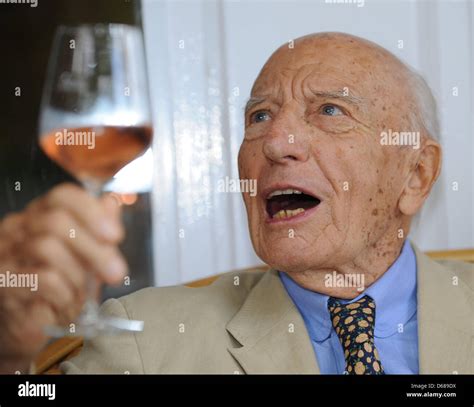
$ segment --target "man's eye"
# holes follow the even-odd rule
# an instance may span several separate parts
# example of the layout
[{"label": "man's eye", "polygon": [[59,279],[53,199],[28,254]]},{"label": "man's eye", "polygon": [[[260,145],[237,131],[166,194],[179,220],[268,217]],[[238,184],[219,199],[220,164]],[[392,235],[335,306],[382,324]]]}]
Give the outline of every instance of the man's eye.
[{"label": "man's eye", "polygon": [[257,111],[251,115],[250,121],[253,123],[256,123],[264,121],[269,120],[270,117],[267,111]]},{"label": "man's eye", "polygon": [[344,114],[340,108],[334,105],[328,105],[330,104],[326,105],[323,105],[321,109],[321,113],[324,115],[333,116],[343,115]]}]

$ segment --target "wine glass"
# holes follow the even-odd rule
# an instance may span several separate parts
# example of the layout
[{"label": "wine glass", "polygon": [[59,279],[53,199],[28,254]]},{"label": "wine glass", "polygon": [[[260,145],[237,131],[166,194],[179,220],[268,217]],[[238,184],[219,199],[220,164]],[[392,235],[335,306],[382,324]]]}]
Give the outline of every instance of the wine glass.
[{"label": "wine glass", "polygon": [[[103,187],[120,169],[146,151],[151,142],[152,130],[143,37],[140,28],[119,24],[98,24],[94,25],[60,26],[56,32],[51,52],[41,106],[39,130],[39,144],[47,156],[75,177],[92,194],[97,197],[102,193]],[[103,316],[99,311],[99,304],[95,298],[98,290],[98,281],[91,272],[88,276],[87,298],[81,314],[72,327],[49,326],[45,328],[47,335],[54,337],[73,335],[93,337],[103,332],[143,331],[143,322]]]}]

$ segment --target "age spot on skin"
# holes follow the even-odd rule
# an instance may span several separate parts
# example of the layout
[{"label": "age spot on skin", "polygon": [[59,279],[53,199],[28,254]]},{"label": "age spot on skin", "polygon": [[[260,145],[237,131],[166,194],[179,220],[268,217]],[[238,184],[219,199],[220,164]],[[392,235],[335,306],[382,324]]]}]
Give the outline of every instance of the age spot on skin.
[{"label": "age spot on skin", "polygon": [[378,214],[378,210],[376,207],[372,212],[373,217],[374,216],[377,216]]}]

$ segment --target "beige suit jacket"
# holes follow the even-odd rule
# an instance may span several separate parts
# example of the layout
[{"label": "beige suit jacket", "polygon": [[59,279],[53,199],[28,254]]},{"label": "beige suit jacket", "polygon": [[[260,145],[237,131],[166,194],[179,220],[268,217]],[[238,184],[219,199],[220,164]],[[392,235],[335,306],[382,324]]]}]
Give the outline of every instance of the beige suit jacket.
[{"label": "beige suit jacket", "polygon": [[[65,362],[60,366],[65,373],[220,373],[319,373],[316,357],[302,318],[283,286],[276,270],[262,272],[227,273],[209,286],[201,288],[176,287],[158,288],[147,288],[119,299],[108,300],[103,306],[104,311],[111,315],[145,321],[145,329],[142,333],[100,337],[86,343],[80,355],[70,361]],[[420,373],[474,373],[473,324],[473,265],[459,262],[436,263],[415,248],[418,274],[418,329]]]}]

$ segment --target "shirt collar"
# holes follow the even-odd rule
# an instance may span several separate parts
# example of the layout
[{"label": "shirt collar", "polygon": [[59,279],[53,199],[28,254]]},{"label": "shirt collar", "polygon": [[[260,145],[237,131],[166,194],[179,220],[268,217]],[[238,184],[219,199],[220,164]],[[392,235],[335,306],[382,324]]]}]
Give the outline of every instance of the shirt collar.
[{"label": "shirt collar", "polygon": [[332,324],[331,326],[330,315],[327,306],[327,301],[329,296],[308,290],[300,286],[284,272],[279,272],[282,281],[289,295],[295,304],[303,318],[310,337],[317,341],[322,341],[328,338],[331,332]]},{"label": "shirt collar", "polygon": [[[374,299],[376,306],[376,319],[374,336],[382,338],[390,336],[398,331],[403,332],[404,326],[416,312],[416,255],[407,239],[398,258],[380,278],[367,289],[354,299],[342,302],[348,303],[356,301],[365,295],[369,295]],[[329,337],[332,328],[327,304],[328,296],[305,289],[293,281],[286,273],[280,272],[280,278],[288,293],[300,312],[304,320],[311,338],[317,341],[323,341]]]}]

